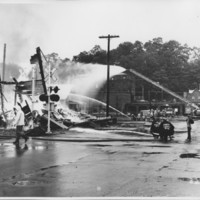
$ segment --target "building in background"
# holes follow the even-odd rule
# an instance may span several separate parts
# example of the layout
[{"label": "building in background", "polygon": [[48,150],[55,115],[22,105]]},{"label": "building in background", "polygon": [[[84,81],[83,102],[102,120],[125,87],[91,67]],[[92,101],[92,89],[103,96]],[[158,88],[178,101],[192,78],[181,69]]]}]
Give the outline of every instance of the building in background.
[{"label": "building in background", "polygon": [[[171,95],[152,85],[143,80],[142,80],[131,73],[127,71],[122,73],[121,73],[110,78],[109,103],[110,106],[126,114],[135,115],[135,116],[142,110],[156,109],[161,111],[165,109],[171,108],[175,110],[177,115],[185,113],[185,104]],[[86,112],[90,114],[95,114],[101,116],[105,115],[106,111],[106,97],[107,99],[106,81],[103,85],[99,86],[96,84],[94,84],[87,98],[80,100],[76,100],[79,105],[80,111]],[[118,113],[112,109],[111,108],[109,112],[112,116]],[[73,102],[73,107],[78,107],[74,105],[75,99],[68,98],[68,102]],[[178,94],[183,96],[183,94]],[[73,92],[76,93],[76,91]]]}]

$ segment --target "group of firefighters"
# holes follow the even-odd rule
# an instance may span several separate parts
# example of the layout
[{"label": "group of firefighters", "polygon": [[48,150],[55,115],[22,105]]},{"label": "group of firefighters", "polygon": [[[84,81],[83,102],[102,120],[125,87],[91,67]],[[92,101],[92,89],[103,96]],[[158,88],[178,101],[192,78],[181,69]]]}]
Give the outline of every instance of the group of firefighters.
[{"label": "group of firefighters", "polygon": [[153,137],[158,139],[160,136],[160,140],[167,142],[166,141],[168,140],[168,136],[171,140],[173,138],[174,132],[174,127],[172,123],[167,120],[168,119],[164,117],[158,118],[160,117],[152,117],[153,120],[151,125],[150,132],[153,136]]},{"label": "group of firefighters", "polygon": [[[153,137],[157,139],[160,138],[161,141],[167,142],[168,138],[172,139],[174,136],[174,125],[165,117],[152,117],[152,121],[153,120],[150,128],[150,132],[153,136]],[[190,114],[187,116],[186,122],[187,126],[187,141],[191,142],[191,124],[195,123]]]}]

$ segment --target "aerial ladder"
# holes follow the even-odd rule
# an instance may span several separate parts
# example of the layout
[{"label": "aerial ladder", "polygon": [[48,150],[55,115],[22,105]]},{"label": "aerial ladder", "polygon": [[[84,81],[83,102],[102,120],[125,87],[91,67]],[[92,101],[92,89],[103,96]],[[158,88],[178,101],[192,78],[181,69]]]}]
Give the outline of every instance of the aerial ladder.
[{"label": "aerial ladder", "polygon": [[164,87],[157,82],[153,81],[145,76],[136,71],[132,69],[129,69],[125,71],[126,73],[126,71],[130,72],[144,80],[150,83],[164,91],[169,94],[170,94],[176,98],[187,104],[187,105],[192,107],[195,109],[193,110],[197,110],[199,109],[198,105],[194,104],[196,103],[191,102],[185,98],[168,89]]}]

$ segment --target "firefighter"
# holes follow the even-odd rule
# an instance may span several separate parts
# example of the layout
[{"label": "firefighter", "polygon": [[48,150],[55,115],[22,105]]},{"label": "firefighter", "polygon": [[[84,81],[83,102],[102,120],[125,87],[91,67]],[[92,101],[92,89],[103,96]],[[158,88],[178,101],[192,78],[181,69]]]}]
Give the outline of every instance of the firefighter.
[{"label": "firefighter", "polygon": [[19,106],[16,106],[13,108],[16,113],[15,119],[14,120],[13,125],[16,126],[16,140],[12,143],[15,144],[17,146],[19,146],[19,141],[21,137],[24,138],[26,144],[27,139],[28,141],[28,136],[24,134],[24,132],[23,128],[25,124],[25,117],[24,113]]},{"label": "firefighter", "polygon": [[167,118],[163,118],[161,123],[160,124],[160,137],[162,141],[166,142],[168,141],[168,137],[170,137],[170,139],[172,139],[174,134],[174,127],[172,123],[167,120]]},{"label": "firefighter", "polygon": [[157,138],[158,140],[160,133],[160,122],[159,118],[151,117],[153,121],[152,122],[150,130],[150,132],[156,140]]}]

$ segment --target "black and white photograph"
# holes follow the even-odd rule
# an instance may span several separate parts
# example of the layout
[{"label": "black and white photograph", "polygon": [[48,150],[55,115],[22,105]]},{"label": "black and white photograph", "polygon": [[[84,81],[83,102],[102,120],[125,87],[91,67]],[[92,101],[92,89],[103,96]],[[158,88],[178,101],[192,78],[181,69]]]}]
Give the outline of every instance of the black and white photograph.
[{"label": "black and white photograph", "polygon": [[0,0],[0,199],[70,199],[103,200],[118,199],[122,200],[131,199],[200,199],[200,11],[200,1],[196,0],[12,0]]}]

